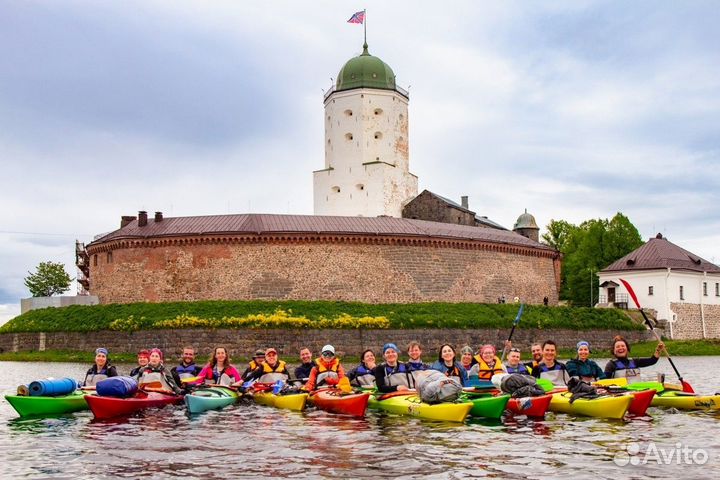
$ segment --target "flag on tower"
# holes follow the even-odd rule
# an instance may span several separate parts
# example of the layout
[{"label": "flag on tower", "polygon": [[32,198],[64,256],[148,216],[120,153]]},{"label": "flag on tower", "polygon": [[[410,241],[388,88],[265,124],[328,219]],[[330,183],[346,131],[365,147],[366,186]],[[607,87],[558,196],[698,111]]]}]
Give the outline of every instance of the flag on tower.
[{"label": "flag on tower", "polygon": [[365,10],[354,13],[351,17],[346,23],[362,24],[364,23],[365,15]]}]

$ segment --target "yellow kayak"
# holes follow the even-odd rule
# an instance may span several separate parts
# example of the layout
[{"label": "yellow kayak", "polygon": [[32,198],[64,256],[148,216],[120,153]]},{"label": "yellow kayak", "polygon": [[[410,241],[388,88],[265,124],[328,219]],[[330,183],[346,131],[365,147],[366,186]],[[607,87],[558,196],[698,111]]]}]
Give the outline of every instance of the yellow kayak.
[{"label": "yellow kayak", "polygon": [[615,396],[604,396],[593,399],[578,399],[570,404],[571,393],[567,392],[554,393],[548,410],[556,412],[603,418],[619,419],[623,418],[633,399],[631,395]]},{"label": "yellow kayak", "polygon": [[449,403],[429,404],[423,401],[414,392],[399,394],[391,394],[384,396],[371,396],[368,404],[368,408],[379,409],[392,413],[402,415],[408,415],[430,420],[458,422],[463,422],[468,415],[474,404],[468,401],[457,403]]},{"label": "yellow kayak", "polygon": [[257,403],[262,405],[271,406],[278,408],[300,411],[304,409],[308,397],[308,393],[304,393],[285,395],[276,395],[271,392],[257,392],[252,395],[253,400]]},{"label": "yellow kayak", "polygon": [[705,396],[677,391],[667,390],[660,393],[656,394],[651,403],[651,406],[658,407],[670,407],[682,410],[716,410],[720,409],[720,395],[709,395]]}]

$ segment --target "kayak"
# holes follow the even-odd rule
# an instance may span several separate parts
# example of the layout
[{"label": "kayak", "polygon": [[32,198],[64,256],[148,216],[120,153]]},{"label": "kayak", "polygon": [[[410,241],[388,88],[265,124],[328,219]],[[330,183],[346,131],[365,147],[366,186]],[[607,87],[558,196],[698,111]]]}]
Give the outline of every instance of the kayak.
[{"label": "kayak", "polygon": [[310,402],[319,409],[333,413],[349,415],[360,417],[364,416],[368,405],[370,393],[345,393],[337,389],[322,389],[311,394],[309,398]]},{"label": "kayak", "polygon": [[308,393],[301,393],[285,395],[277,395],[268,391],[258,392],[252,394],[253,400],[257,403],[262,405],[271,406],[278,408],[299,411],[304,409],[308,397]]},{"label": "kayak", "polygon": [[679,391],[671,390],[666,390],[656,394],[652,400],[651,406],[658,407],[670,407],[682,410],[716,410],[720,409],[720,394],[706,396]]},{"label": "kayak", "polygon": [[21,417],[49,415],[69,413],[89,409],[88,404],[85,398],[85,392],[78,390],[68,395],[54,397],[42,396],[28,396],[6,395],[5,398],[17,412]]},{"label": "kayak", "polygon": [[170,404],[177,404],[183,401],[183,395],[168,394],[156,392],[142,392],[142,391],[129,398],[106,397],[94,395],[84,395],[87,402],[96,419],[105,419],[120,416],[127,415],[137,411],[149,408],[161,408]]},{"label": "kayak", "polygon": [[510,399],[510,395],[504,394],[498,395],[494,395],[491,393],[469,393],[461,396],[461,400],[472,402],[473,406],[468,415],[475,417],[493,418],[496,419],[501,417]]},{"label": "kayak", "polygon": [[221,409],[236,402],[239,396],[237,391],[224,387],[219,386],[199,389],[184,397],[184,401],[187,407],[188,412],[192,414],[202,412],[213,409]]},{"label": "kayak", "polygon": [[430,420],[457,422],[463,422],[473,407],[473,403],[468,401],[457,403],[449,403],[429,404],[423,401],[413,392],[395,392],[390,394],[378,396],[372,395],[369,400],[368,407],[370,408],[383,410],[394,414],[407,415]]},{"label": "kayak", "polygon": [[603,418],[620,419],[624,416],[633,400],[632,395],[610,396],[603,396],[592,399],[579,398],[570,404],[571,392],[558,392],[553,394],[549,407],[550,411]]},{"label": "kayak", "polygon": [[552,398],[551,394],[534,397],[512,398],[511,397],[507,404],[507,410],[516,415],[525,415],[529,417],[543,417],[547,411],[551,402]]}]

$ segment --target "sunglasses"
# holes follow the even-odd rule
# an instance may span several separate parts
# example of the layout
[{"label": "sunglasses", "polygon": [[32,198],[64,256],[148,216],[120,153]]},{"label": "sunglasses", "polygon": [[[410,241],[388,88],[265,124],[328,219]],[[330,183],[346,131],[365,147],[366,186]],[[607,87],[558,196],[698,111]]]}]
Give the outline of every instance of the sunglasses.
[{"label": "sunglasses", "polygon": [[513,352],[520,353],[520,349],[518,348],[513,347],[508,351]]},{"label": "sunglasses", "polygon": [[324,357],[330,358],[336,356],[333,353],[329,352],[323,352],[322,355]]}]

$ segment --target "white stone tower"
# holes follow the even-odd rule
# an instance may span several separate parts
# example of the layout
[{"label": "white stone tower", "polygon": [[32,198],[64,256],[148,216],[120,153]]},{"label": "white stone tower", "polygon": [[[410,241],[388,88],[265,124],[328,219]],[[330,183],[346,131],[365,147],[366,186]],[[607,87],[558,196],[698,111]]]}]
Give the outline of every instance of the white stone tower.
[{"label": "white stone tower", "polygon": [[325,96],[325,168],[314,172],[314,215],[363,216],[373,217],[382,215],[401,217],[403,206],[418,194],[417,177],[409,172],[408,125],[408,92],[396,85],[395,76],[391,68],[380,59],[369,54],[367,44],[363,44],[363,54],[349,60],[339,72],[336,83]]}]

